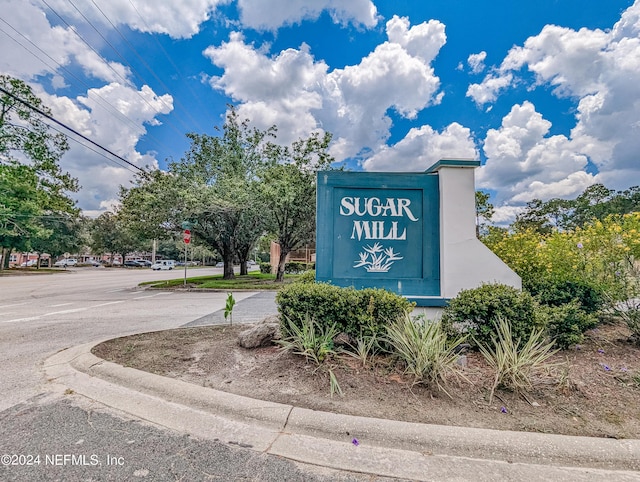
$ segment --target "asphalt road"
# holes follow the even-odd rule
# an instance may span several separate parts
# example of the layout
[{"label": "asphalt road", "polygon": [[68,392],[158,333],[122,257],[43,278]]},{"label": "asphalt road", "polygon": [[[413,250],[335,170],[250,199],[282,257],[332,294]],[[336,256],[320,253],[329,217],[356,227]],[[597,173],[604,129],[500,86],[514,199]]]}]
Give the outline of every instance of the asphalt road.
[{"label": "asphalt road", "polygon": [[[225,307],[226,293],[209,293],[146,291],[136,288],[141,281],[181,278],[184,271],[156,271],[140,269],[70,268],[59,273],[42,275],[0,276],[0,364],[3,368],[0,380],[0,411],[26,400],[42,391],[40,366],[43,360],[58,351],[73,346],[97,340],[127,335],[136,332],[176,328]],[[222,272],[214,267],[190,271],[199,275]],[[254,294],[250,292],[238,292],[233,295],[238,301]]]},{"label": "asphalt road", "polygon": [[[201,322],[210,318],[213,313],[224,308],[227,293],[177,291],[167,292],[141,290],[136,286],[142,281],[183,277],[183,271],[161,272],[133,269],[72,268],[54,274],[10,276],[0,276],[0,445],[0,480],[63,480],[67,481],[102,480],[256,480],[319,480],[371,480],[375,478],[304,465],[221,442],[199,439],[136,420],[73,393],[57,394],[48,391],[41,369],[42,362],[57,351],[76,345],[138,332],[168,329]],[[205,268],[191,271],[200,275],[219,273],[222,269]],[[235,292],[234,296],[237,301],[252,297],[254,292]]]}]

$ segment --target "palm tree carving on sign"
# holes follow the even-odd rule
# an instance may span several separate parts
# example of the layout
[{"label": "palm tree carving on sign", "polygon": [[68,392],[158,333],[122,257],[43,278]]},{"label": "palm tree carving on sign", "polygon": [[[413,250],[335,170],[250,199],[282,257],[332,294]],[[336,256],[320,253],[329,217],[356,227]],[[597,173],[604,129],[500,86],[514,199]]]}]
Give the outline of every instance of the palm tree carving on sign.
[{"label": "palm tree carving on sign", "polygon": [[353,267],[355,268],[364,267],[367,272],[388,272],[395,261],[403,259],[398,253],[394,252],[393,248],[391,247],[385,249],[380,243],[376,243],[372,246],[364,246],[363,248],[364,252],[359,253],[359,259]]}]

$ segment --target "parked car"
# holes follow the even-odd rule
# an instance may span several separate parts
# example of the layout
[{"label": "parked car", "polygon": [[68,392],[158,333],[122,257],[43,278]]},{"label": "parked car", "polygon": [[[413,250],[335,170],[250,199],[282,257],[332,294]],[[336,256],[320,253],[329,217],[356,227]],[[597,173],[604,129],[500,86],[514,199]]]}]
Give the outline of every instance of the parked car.
[{"label": "parked car", "polygon": [[174,269],[175,265],[175,261],[173,260],[159,260],[154,263],[151,267],[151,269],[156,270],[170,270]]},{"label": "parked car", "polygon": [[224,262],[220,262],[216,263],[215,267],[220,268],[224,267]]},{"label": "parked car", "polygon": [[21,263],[21,267],[29,267],[36,266],[37,262],[37,260],[33,259],[25,262]]},{"label": "parked car", "polygon": [[57,261],[54,265],[56,267],[64,267],[75,266],[78,264],[77,259],[73,258],[68,258]]},{"label": "parked car", "polygon": [[140,267],[144,266],[137,260],[127,260],[124,262],[124,266],[127,267]]}]

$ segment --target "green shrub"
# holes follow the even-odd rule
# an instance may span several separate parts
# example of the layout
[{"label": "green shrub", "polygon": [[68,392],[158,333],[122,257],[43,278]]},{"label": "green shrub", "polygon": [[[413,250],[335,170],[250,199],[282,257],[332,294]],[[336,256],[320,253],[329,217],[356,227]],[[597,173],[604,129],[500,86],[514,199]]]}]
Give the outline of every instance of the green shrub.
[{"label": "green shrub", "polygon": [[540,307],[540,315],[546,326],[547,333],[558,348],[566,349],[573,345],[580,343],[583,340],[585,331],[596,326],[597,322],[596,314],[588,313],[582,310],[578,301],[574,300],[561,306],[544,306]]},{"label": "green shrub", "polygon": [[411,318],[409,314],[405,314],[387,326],[386,340],[391,348],[391,352],[404,363],[406,372],[414,376],[414,383],[431,384],[435,383],[440,389],[444,389],[440,382],[446,382],[447,375],[456,369],[458,356],[456,352],[457,346],[464,341],[465,336],[450,342],[442,327],[441,322],[417,318]]},{"label": "green shrub", "polygon": [[547,279],[545,280],[531,280],[523,286],[542,304],[556,307],[564,305],[574,300],[578,301],[583,311],[587,313],[597,313],[604,305],[605,300],[601,290],[593,284],[583,280],[553,280]]},{"label": "green shrub", "polygon": [[404,313],[412,310],[414,305],[402,297],[386,290],[369,288],[361,290],[357,290],[353,288],[343,288],[324,283],[294,283],[284,286],[277,294],[276,299],[281,320],[288,319],[294,322],[297,326],[302,327],[306,316],[312,316],[320,326],[331,326],[335,323],[340,332],[344,332],[355,338],[365,335],[369,336],[383,333],[387,324],[396,319]]},{"label": "green shrub", "polygon": [[297,274],[302,273],[310,269],[310,264],[302,262],[286,262],[285,265],[285,274]]},{"label": "green shrub", "polygon": [[310,270],[303,272],[296,280],[297,283],[315,283],[315,270]]},{"label": "green shrub", "polygon": [[270,263],[262,262],[260,263],[259,264],[260,272],[264,274],[270,274],[271,272],[271,265]]},{"label": "green shrub", "polygon": [[485,284],[477,288],[462,291],[449,304],[443,311],[442,321],[445,329],[450,335],[456,335],[460,333],[468,333],[473,343],[489,344],[495,334],[495,327],[499,317],[507,320],[511,323],[510,330],[515,340],[519,338],[526,339],[534,329],[537,321],[536,314],[537,304],[530,294],[502,284]]},{"label": "green shrub", "polygon": [[[305,272],[311,269],[315,269],[315,263],[293,262],[285,263],[285,274],[297,274]],[[270,263],[262,262],[259,265],[261,273],[267,274],[271,273],[272,268]]]}]

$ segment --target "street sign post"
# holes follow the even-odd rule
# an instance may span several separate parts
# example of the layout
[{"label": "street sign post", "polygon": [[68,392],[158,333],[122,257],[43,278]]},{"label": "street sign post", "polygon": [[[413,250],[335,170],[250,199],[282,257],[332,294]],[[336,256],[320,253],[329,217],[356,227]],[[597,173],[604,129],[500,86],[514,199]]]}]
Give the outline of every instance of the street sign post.
[{"label": "street sign post", "polygon": [[183,235],[183,240],[185,244],[184,268],[184,286],[186,286],[187,272],[187,247],[191,240],[191,233],[190,229],[185,229]]}]

